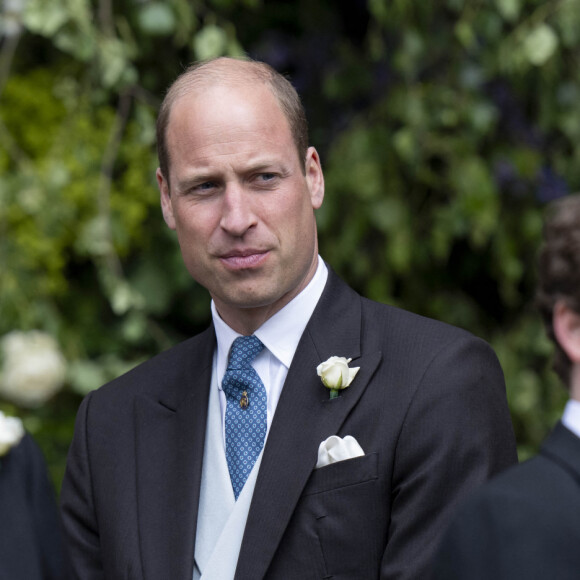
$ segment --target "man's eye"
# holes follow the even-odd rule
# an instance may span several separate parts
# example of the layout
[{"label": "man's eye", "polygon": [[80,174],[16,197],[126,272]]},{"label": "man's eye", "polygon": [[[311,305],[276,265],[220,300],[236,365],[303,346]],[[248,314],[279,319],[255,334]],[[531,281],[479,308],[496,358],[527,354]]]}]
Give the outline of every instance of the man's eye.
[{"label": "man's eye", "polygon": [[212,189],[216,187],[216,183],[214,182],[208,181],[199,184],[195,186],[195,190],[200,191],[207,191]]},{"label": "man's eye", "polygon": [[260,173],[258,176],[258,181],[262,183],[268,183],[273,181],[277,178],[277,174],[273,173]]}]

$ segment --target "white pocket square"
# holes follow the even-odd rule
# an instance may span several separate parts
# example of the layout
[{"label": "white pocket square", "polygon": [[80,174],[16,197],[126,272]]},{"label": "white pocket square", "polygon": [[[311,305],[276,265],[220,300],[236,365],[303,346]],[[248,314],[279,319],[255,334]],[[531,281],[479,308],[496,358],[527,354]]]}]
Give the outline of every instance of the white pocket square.
[{"label": "white pocket square", "polygon": [[318,451],[318,459],[315,469],[317,469],[333,463],[361,456],[364,456],[364,452],[354,437],[348,435],[343,438],[333,435],[328,438],[320,444]]}]

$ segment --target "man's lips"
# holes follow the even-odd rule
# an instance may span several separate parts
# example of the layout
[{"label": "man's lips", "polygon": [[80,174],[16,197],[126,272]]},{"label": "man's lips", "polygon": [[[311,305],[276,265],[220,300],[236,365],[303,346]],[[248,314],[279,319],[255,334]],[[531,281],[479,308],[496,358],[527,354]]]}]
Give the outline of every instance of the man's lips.
[{"label": "man's lips", "polygon": [[221,255],[219,259],[226,267],[236,270],[250,268],[260,265],[266,258],[269,253],[269,250],[263,250],[247,249],[249,250],[232,251]]}]

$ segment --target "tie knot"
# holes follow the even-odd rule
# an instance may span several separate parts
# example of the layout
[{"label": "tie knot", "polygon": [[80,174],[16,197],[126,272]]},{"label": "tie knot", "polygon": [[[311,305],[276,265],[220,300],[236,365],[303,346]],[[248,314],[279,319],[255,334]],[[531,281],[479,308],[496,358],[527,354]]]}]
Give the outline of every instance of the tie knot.
[{"label": "tie knot", "polygon": [[242,336],[235,339],[232,346],[228,363],[228,370],[247,367],[251,365],[251,363],[264,347],[263,343],[255,336],[251,335],[252,336]]}]

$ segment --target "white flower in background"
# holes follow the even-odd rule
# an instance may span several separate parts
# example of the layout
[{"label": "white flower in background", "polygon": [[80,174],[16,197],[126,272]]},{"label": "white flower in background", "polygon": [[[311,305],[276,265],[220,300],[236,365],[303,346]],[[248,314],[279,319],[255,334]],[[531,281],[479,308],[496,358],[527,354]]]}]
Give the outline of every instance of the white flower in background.
[{"label": "white flower in background", "polygon": [[0,457],[6,454],[11,448],[19,443],[25,433],[21,420],[15,417],[6,417],[2,411],[0,411]]},{"label": "white flower in background", "polygon": [[3,357],[2,373],[0,377],[0,396],[20,406],[27,407],[36,407],[41,405],[49,399],[62,388],[66,373],[66,362],[55,340],[49,335],[43,332],[34,330],[28,332],[14,331],[4,336],[1,340],[0,347]]},{"label": "white flower in background", "polygon": [[4,0],[4,2],[1,10],[0,27],[0,32],[7,37],[12,37],[20,35],[22,28],[22,13],[25,7],[26,0]]}]

